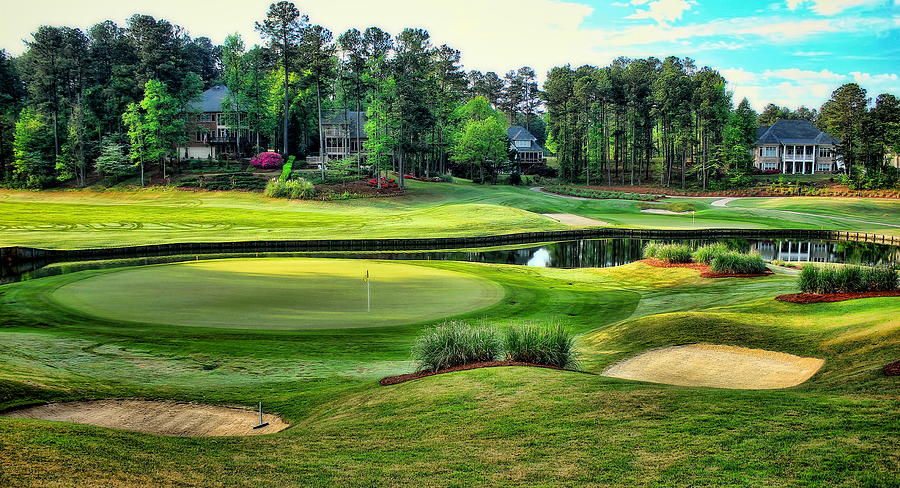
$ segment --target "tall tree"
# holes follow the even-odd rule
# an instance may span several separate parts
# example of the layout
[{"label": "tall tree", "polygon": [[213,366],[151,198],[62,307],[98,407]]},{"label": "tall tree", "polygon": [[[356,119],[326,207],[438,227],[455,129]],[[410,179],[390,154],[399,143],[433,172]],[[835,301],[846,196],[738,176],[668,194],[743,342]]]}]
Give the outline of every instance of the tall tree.
[{"label": "tall tree", "polygon": [[291,70],[291,63],[295,56],[298,45],[309,22],[308,16],[301,13],[293,3],[286,1],[281,1],[270,5],[266,19],[255,24],[256,28],[264,38],[269,39],[269,48],[280,60],[284,78],[283,91],[283,155],[288,155],[288,135],[290,99],[289,74]]},{"label": "tall tree", "polygon": [[317,118],[318,122],[319,152],[321,158],[321,175],[324,180],[326,170],[327,158],[325,147],[325,137],[322,116],[322,98],[326,90],[330,92],[331,82],[336,76],[337,61],[334,55],[337,48],[332,44],[333,36],[331,31],[319,25],[314,25],[305,29],[301,41],[301,52],[305,67],[311,82],[315,87]]},{"label": "tall tree", "polygon": [[831,98],[824,103],[820,111],[819,121],[825,131],[841,140],[835,151],[843,160],[847,171],[850,172],[857,160],[862,158],[862,140],[864,124],[869,100],[866,96],[866,91],[854,82],[843,85],[833,92]]}]

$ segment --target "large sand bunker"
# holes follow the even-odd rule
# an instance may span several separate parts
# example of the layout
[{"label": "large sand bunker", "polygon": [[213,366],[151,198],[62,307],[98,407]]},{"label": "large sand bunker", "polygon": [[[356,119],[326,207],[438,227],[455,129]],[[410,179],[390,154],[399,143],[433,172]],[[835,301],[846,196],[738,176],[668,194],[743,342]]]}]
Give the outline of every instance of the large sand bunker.
[{"label": "large sand bunker", "polygon": [[558,221],[559,222],[566,225],[579,227],[594,226],[607,226],[612,225],[607,222],[573,214],[556,214],[546,213],[542,215]]},{"label": "large sand bunker", "polygon": [[785,353],[731,346],[704,344],[691,344],[651,350],[620,362],[606,369],[602,375],[626,379],[686,386],[697,386],[739,389],[769,389],[786,388],[803,383],[815,374],[825,362],[821,359],[801,357]]},{"label": "large sand bunker", "polygon": [[276,415],[264,414],[264,421],[270,425],[257,429],[252,428],[259,423],[258,412],[253,410],[183,403],[131,400],[100,400],[96,401],[56,403],[26,408],[3,413],[2,417],[25,418],[79,423],[111,428],[172,436],[238,436],[268,434],[283,430],[289,425]]}]

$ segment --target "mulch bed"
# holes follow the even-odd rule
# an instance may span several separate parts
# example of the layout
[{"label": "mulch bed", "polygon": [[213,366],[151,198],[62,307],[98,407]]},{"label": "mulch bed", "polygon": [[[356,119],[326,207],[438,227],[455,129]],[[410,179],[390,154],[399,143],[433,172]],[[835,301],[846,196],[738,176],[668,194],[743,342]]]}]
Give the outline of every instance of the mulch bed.
[{"label": "mulch bed", "polygon": [[896,361],[887,365],[883,369],[883,373],[887,376],[900,376],[900,361]]},{"label": "mulch bed", "polygon": [[399,188],[383,188],[379,189],[369,185],[365,180],[357,180],[348,182],[336,184],[324,184],[316,185],[316,189],[319,196],[317,199],[330,200],[332,195],[340,195],[344,193],[348,193],[352,194],[356,197],[387,197],[403,195],[403,190]]},{"label": "mulch bed", "polygon": [[588,372],[530,363],[510,361],[492,361],[490,362],[484,362],[472,363],[448,368],[434,372],[430,371],[423,371],[387,377],[380,380],[381,386],[388,386],[402,383],[413,380],[436,375],[482,368],[518,366],[527,367],[532,367],[564,371],[577,372],[587,374],[597,374]]},{"label": "mulch bed", "polygon": [[855,299],[878,297],[900,297],[900,290],[895,290],[891,291],[860,292],[848,293],[820,294],[801,293],[778,295],[775,300],[787,302],[804,304],[813,303],[824,303],[837,302]]},{"label": "mulch bed", "polygon": [[694,269],[700,271],[700,276],[704,278],[719,278],[734,277],[745,278],[767,276],[774,273],[770,270],[765,270],[765,272],[756,274],[742,274],[720,273],[713,272],[708,264],[696,263],[671,263],[661,260],[652,258],[637,261],[651,266],[663,268],[683,268]]}]

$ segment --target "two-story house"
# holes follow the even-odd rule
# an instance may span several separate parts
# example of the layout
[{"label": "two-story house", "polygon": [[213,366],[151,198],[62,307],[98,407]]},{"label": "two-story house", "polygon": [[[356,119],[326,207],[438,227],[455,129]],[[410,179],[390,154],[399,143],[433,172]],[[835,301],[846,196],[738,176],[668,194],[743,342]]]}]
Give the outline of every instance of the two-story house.
[{"label": "two-story house", "polygon": [[[363,145],[367,139],[367,135],[365,131],[365,125],[367,120],[365,112],[346,109],[323,109],[322,120],[322,130],[324,134],[324,146],[327,160],[333,160],[346,158],[358,154],[364,159],[366,151]],[[306,163],[318,165],[321,161],[320,156],[309,156]]]},{"label": "two-story house", "polygon": [[835,154],[835,147],[840,141],[820,130],[807,120],[778,120],[771,126],[760,127],[757,132],[757,139],[754,150],[754,166],[762,171],[776,171],[787,174],[803,174],[834,173],[843,169],[843,163]]},{"label": "two-story house", "polygon": [[544,150],[537,142],[537,138],[526,129],[520,126],[513,126],[508,129],[507,134],[510,141],[510,149],[515,153],[515,161],[521,165],[529,165],[542,164],[547,163],[544,154]]},{"label": "two-story house", "polygon": [[220,85],[216,85],[204,91],[199,99],[192,104],[191,111],[197,114],[188,120],[188,141],[186,145],[179,148],[179,156],[188,159],[196,159],[217,158],[224,154],[235,154],[249,150],[251,146],[257,144],[256,134],[244,129],[240,130],[240,140],[233,128],[238,125],[239,114],[234,110],[226,110],[225,103],[229,91],[227,87]]}]

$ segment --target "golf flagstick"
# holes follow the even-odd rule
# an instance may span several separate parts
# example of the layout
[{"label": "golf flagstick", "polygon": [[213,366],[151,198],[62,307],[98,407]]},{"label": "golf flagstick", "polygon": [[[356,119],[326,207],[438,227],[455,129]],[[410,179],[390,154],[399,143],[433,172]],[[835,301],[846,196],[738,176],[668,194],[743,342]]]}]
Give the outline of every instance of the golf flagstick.
[{"label": "golf flagstick", "polygon": [[263,422],[263,415],[262,402],[259,402],[259,424],[253,427],[253,429],[258,429],[266,426],[270,424],[267,422]]},{"label": "golf flagstick", "polygon": [[370,283],[369,272],[370,271],[366,270],[366,275],[364,279],[365,284],[366,282],[367,294],[367,312],[371,312],[371,302]]}]

